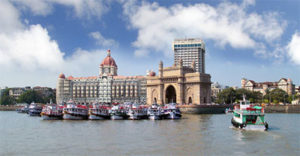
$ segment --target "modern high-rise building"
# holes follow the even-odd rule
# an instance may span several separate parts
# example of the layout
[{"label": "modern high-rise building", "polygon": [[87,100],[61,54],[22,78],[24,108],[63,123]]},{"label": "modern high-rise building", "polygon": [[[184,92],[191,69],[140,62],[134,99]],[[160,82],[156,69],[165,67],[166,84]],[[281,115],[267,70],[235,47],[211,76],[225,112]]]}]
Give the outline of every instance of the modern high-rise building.
[{"label": "modern high-rise building", "polygon": [[205,73],[205,46],[204,42],[200,39],[188,38],[190,39],[176,39],[173,41],[173,45],[172,45],[174,53],[174,63],[176,66],[181,58],[183,62],[183,66],[188,67],[194,62],[196,67],[196,72]]}]

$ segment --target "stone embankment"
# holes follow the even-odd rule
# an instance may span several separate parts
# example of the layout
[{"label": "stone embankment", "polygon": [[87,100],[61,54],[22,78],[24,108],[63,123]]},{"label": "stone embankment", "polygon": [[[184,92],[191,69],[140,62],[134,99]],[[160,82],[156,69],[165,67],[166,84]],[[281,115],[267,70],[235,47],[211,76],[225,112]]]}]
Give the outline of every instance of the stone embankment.
[{"label": "stone embankment", "polygon": [[191,114],[220,114],[225,113],[225,109],[229,106],[227,105],[180,105],[178,106],[180,110],[182,113]]},{"label": "stone embankment", "polygon": [[22,106],[8,105],[0,105],[0,111],[15,111],[17,109],[22,107]]},{"label": "stone embankment", "polygon": [[300,113],[300,105],[267,105],[269,106],[265,106],[265,112],[268,113]]}]

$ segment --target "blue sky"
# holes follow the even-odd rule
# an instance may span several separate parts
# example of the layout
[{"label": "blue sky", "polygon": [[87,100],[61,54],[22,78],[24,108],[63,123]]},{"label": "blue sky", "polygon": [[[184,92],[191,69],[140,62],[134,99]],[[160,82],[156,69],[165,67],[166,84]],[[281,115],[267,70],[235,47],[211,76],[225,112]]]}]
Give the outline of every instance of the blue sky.
[{"label": "blue sky", "polygon": [[173,62],[173,54],[171,44],[175,38],[202,38],[206,45],[206,72],[212,75],[212,81],[231,86],[240,86],[240,81],[242,77],[258,81],[277,81],[283,77],[292,79],[296,85],[300,85],[300,0],[246,0],[242,1],[234,0],[156,0],[143,1],[133,0],[27,0],[1,0],[0,5],[0,87],[46,86],[55,87],[59,73],[63,73],[67,76],[98,76],[98,66],[106,55],[106,50],[111,49],[112,55],[117,62],[119,75],[145,75],[148,68],[157,71],[159,60],[163,61],[165,66],[171,66]]}]

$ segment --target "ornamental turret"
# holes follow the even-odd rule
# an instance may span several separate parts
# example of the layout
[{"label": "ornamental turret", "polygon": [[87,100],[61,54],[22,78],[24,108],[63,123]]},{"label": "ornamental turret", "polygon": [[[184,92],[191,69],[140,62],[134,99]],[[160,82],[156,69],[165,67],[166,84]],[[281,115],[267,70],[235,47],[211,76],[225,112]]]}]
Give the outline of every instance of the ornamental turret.
[{"label": "ornamental turret", "polygon": [[117,69],[118,69],[117,65],[115,61],[111,56],[111,51],[109,50],[107,50],[107,55],[105,59],[104,57],[104,59],[100,65],[99,74],[101,76],[116,76],[117,74]]}]

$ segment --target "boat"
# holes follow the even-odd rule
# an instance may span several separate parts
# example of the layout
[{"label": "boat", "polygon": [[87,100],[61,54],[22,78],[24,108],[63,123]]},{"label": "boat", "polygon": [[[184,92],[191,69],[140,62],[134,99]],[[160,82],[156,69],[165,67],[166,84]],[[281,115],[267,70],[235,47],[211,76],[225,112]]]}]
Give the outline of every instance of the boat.
[{"label": "boat", "polygon": [[67,102],[66,107],[63,108],[63,119],[68,120],[79,120],[88,119],[88,107],[84,105],[77,105],[71,100]]},{"label": "boat", "polygon": [[127,114],[127,110],[126,110],[124,105],[122,105],[118,104],[120,105],[115,105],[111,108],[110,112],[110,116],[112,120],[121,120],[126,119],[128,118]]},{"label": "boat", "polygon": [[89,119],[91,120],[95,120],[110,119],[110,106],[108,105],[95,103],[91,105],[89,109]]},{"label": "boat", "polygon": [[29,109],[29,105],[25,105],[25,106],[19,109],[17,109],[17,112],[20,113],[28,113]]},{"label": "boat", "polygon": [[58,120],[63,119],[63,110],[64,106],[55,104],[48,104],[44,106],[42,110],[41,115],[44,121],[45,120]]},{"label": "boat", "polygon": [[152,104],[148,109],[147,114],[149,119],[154,120],[158,120],[162,119],[162,111],[161,107],[157,104]]},{"label": "boat", "polygon": [[267,130],[268,128],[268,124],[264,119],[265,116],[263,107],[251,105],[249,101],[244,98],[243,101],[240,101],[240,104],[235,106],[233,112],[233,117],[231,121],[232,125],[237,128],[249,130]]},{"label": "boat", "polygon": [[144,119],[148,118],[147,111],[148,107],[147,109],[147,106],[144,105],[132,104],[129,108],[127,112],[127,114],[129,117],[129,119],[134,120]]},{"label": "boat", "polygon": [[165,119],[180,119],[182,115],[181,114],[180,110],[179,109],[176,105],[176,103],[168,103],[170,104],[166,104],[163,108],[162,113],[162,118]]},{"label": "boat", "polygon": [[233,109],[229,108],[226,108],[225,111],[226,115],[227,114],[233,113]]},{"label": "boat", "polygon": [[28,112],[28,114],[31,116],[40,116],[40,115],[42,111],[42,107],[39,105],[33,102],[29,105]]}]

